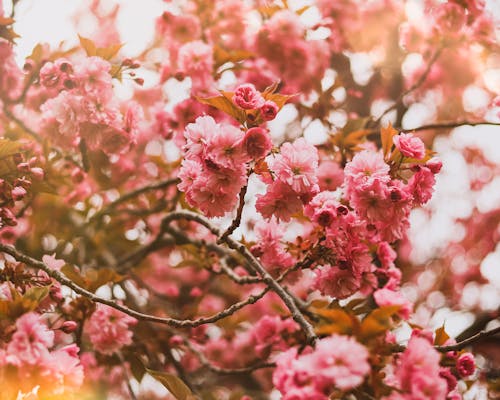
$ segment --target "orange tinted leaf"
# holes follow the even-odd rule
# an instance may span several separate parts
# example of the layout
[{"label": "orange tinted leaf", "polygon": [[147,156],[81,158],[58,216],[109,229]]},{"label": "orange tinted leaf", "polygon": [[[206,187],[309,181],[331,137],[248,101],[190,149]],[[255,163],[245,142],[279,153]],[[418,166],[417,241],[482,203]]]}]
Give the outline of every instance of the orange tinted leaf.
[{"label": "orange tinted leaf", "polygon": [[308,6],[304,6],[294,12],[296,12],[296,14],[301,15],[311,7],[309,4]]},{"label": "orange tinted leaf", "polygon": [[251,52],[243,50],[228,51],[224,49],[219,46],[214,46],[214,55],[215,61],[217,65],[221,65],[227,62],[238,62],[249,58],[255,55]]},{"label": "orange tinted leaf", "polygon": [[314,312],[324,318],[328,322],[320,324],[316,329],[317,334],[333,334],[331,333],[348,334],[353,331],[353,319],[350,314],[340,309],[315,309]]},{"label": "orange tinted leaf", "polygon": [[84,279],[78,270],[74,267],[68,264],[66,264],[61,268],[61,272],[63,272],[66,277],[71,280],[78,285],[84,287],[86,286],[86,283]]},{"label": "orange tinted leaf", "polygon": [[272,84],[265,89],[263,93],[262,91],[262,96],[265,98],[267,95],[272,94],[276,91],[279,85],[279,81],[277,81]]},{"label": "orange tinted leaf", "polygon": [[361,130],[357,130],[349,133],[345,139],[344,140],[344,146],[349,147],[351,147],[360,143],[363,138],[367,136],[370,132],[370,130],[363,129]]},{"label": "orange tinted leaf", "polygon": [[391,126],[393,125],[389,122],[388,126],[385,128],[381,128],[381,139],[382,147],[384,158],[389,154],[393,144],[393,137],[397,135],[398,131]]},{"label": "orange tinted leaf", "polygon": [[244,111],[235,106],[229,98],[229,92],[223,92],[222,91],[223,95],[219,96],[205,98],[195,97],[200,103],[206,104],[214,107],[222,111],[231,116],[237,120],[241,123],[244,123],[246,119],[246,115]]},{"label": "orange tinted leaf", "polygon": [[80,43],[80,44],[85,51],[88,57],[97,55],[97,49],[93,41],[87,38],[81,37],[83,36],[78,35]]},{"label": "orange tinted leaf", "polygon": [[85,275],[85,279],[87,282],[87,287],[90,291],[94,292],[100,287],[108,283],[115,283],[119,282],[125,278],[114,271],[108,268],[104,269],[94,270],[89,270]]},{"label": "orange tinted leaf", "polygon": [[449,338],[450,338],[448,334],[446,333],[444,327],[444,323],[443,326],[435,330],[435,335],[434,344],[439,346],[444,345]]},{"label": "orange tinted leaf", "polygon": [[263,92],[263,97],[267,100],[273,101],[278,107],[279,110],[284,106],[289,99],[294,97],[297,96],[296,94],[292,95],[285,95],[277,93],[273,93],[265,94]]},{"label": "orange tinted leaf", "polygon": [[393,306],[387,306],[375,309],[362,321],[361,326],[361,337],[366,338],[370,338],[377,335],[382,334],[393,327],[393,316],[399,311],[400,307],[398,304]]},{"label": "orange tinted leaf", "polygon": [[36,63],[38,63],[42,60],[44,51],[43,46],[40,44],[38,44],[33,48],[32,52],[27,58],[32,60]]},{"label": "orange tinted leaf", "polygon": [[112,45],[108,47],[104,48],[97,48],[96,51],[96,55],[106,60],[109,60],[115,56],[123,46],[123,44],[115,44],[117,45]]}]

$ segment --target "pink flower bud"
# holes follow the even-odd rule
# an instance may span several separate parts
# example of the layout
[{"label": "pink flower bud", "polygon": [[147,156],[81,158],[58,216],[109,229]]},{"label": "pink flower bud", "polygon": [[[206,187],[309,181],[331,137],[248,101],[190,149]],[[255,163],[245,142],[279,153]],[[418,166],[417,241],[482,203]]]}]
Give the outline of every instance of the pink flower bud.
[{"label": "pink flower bud", "polygon": [[233,96],[233,100],[235,104],[244,109],[256,109],[260,107],[264,104],[264,100],[260,93],[256,89],[253,84],[242,84],[236,88]]},{"label": "pink flower bud", "polygon": [[15,201],[17,201],[21,200],[26,196],[27,192],[24,188],[20,186],[17,186],[13,188],[11,192],[12,199]]},{"label": "pink flower bud", "polygon": [[457,359],[456,366],[458,372],[461,377],[465,377],[469,376],[473,374],[475,370],[475,366],[474,357],[471,353],[464,353]]},{"label": "pink flower bud", "polygon": [[442,167],[442,161],[437,158],[431,158],[426,164],[426,165],[430,170],[433,174],[435,174],[439,173]]},{"label": "pink flower bud", "polygon": [[263,120],[268,121],[273,120],[276,116],[279,110],[277,105],[272,101],[265,101],[265,102],[260,109],[260,112]]},{"label": "pink flower bud", "polygon": [[36,167],[32,168],[31,169],[31,176],[37,180],[43,180],[44,176],[44,172],[42,168]]},{"label": "pink flower bud", "polygon": [[4,225],[13,226],[17,225],[16,217],[15,216],[9,209],[5,208],[0,208],[0,226]]},{"label": "pink flower bud", "polygon": [[60,328],[61,331],[68,334],[73,332],[77,329],[77,325],[78,326],[76,322],[71,320],[69,321],[65,321]]},{"label": "pink flower bud", "polygon": [[28,163],[24,162],[23,163],[19,163],[17,166],[18,171],[23,172],[25,173],[30,171],[30,167]]},{"label": "pink flower bud", "polygon": [[176,347],[181,346],[184,342],[181,336],[177,335],[175,335],[170,338],[169,343],[171,347]]},{"label": "pink flower bud", "polygon": [[202,294],[202,290],[198,287],[193,287],[190,292],[190,296],[193,297],[200,297]]},{"label": "pink flower bud", "polygon": [[255,159],[259,159],[265,157],[272,148],[272,143],[268,133],[265,129],[259,127],[255,127],[248,130],[245,134],[243,141],[243,147],[250,158]]}]

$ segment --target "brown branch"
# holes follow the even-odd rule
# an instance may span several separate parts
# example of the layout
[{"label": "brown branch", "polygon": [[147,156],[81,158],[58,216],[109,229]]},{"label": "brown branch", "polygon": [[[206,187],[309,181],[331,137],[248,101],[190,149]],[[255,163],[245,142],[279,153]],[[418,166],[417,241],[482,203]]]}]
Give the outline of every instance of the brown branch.
[{"label": "brown branch", "polygon": [[[224,243],[230,248],[236,251],[244,257],[250,267],[262,277],[263,282],[275,292],[283,301],[289,310],[294,320],[300,325],[306,336],[307,343],[314,345],[317,337],[311,324],[305,318],[292,297],[284,289],[264,268],[246,246],[228,236],[224,239]],[[162,220],[162,226],[166,226],[176,220],[184,219],[196,222],[204,226],[217,237],[221,236],[218,228],[212,225],[208,219],[201,215],[188,211],[177,211],[169,214]]]},{"label": "brown branch", "polygon": [[424,83],[430,72],[432,67],[437,60],[441,54],[444,48],[445,47],[441,46],[436,51],[430,60],[425,70],[418,80],[418,81],[414,83],[411,87],[400,95],[394,104],[389,107],[376,119],[374,123],[378,126],[383,117],[392,111],[398,108],[402,103],[405,97],[420,87]]},{"label": "brown branch", "polygon": [[104,215],[108,214],[118,206],[132,199],[150,191],[164,189],[172,185],[177,184],[180,180],[177,178],[172,178],[162,181],[138,188],[121,196],[115,200],[111,202],[105,207],[90,217],[87,223],[90,224],[96,220],[101,219]]},{"label": "brown branch", "polygon": [[220,273],[227,275],[230,279],[236,283],[241,285],[246,284],[250,284],[261,283],[263,282],[262,278],[261,278],[254,276],[241,276],[236,273],[230,268],[225,264],[224,260],[221,260],[220,265],[221,271]]},{"label": "brown branch", "polygon": [[4,105],[3,110],[3,112],[8,118],[14,122],[37,141],[41,143],[42,141],[41,137],[37,133],[27,126],[26,126],[24,122],[18,118]]},{"label": "brown branch", "polygon": [[200,350],[197,349],[190,341],[185,338],[183,338],[184,343],[189,350],[196,356],[202,365],[204,367],[215,373],[223,375],[227,375],[246,374],[253,372],[259,369],[268,368],[272,368],[277,367],[275,363],[264,362],[240,368],[224,368],[213,365]]},{"label": "brown branch", "polygon": [[[490,126],[500,126],[500,123],[494,122],[482,121],[478,121],[460,120],[462,121],[448,122],[440,122],[429,124],[424,125],[414,128],[409,129],[405,129],[401,127],[393,127],[399,132],[408,133],[412,133],[422,131],[436,129],[434,130],[447,129],[451,129],[463,126],[479,126],[483,125]],[[373,128],[369,130],[369,135],[377,135],[381,132],[379,128]]]},{"label": "brown branch", "polygon": [[[268,286],[256,295],[251,295],[245,300],[235,303],[226,309],[207,317],[202,317],[192,320],[183,320],[165,317],[159,317],[143,313],[129,308],[115,301],[102,298],[76,284],[60,272],[52,269],[42,262],[32,258],[18,251],[10,245],[0,244],[0,251],[10,255],[18,261],[22,262],[36,269],[45,271],[50,277],[73,290],[76,293],[83,296],[96,303],[100,303],[116,309],[139,320],[152,322],[178,328],[191,328],[210,323],[213,323],[231,315],[246,306],[254,303],[263,297],[272,288]],[[282,275],[281,280],[290,271],[289,269]]]},{"label": "brown branch", "polygon": [[468,346],[484,339],[488,337],[493,336],[500,333],[500,326],[490,330],[484,330],[462,341],[452,345],[440,346],[436,347],[437,350],[441,352],[455,351],[460,350]]},{"label": "brown branch", "polygon": [[127,388],[129,393],[132,400],[137,400],[137,396],[135,394],[130,382],[131,378],[127,367],[125,363],[125,360],[123,356],[119,351],[117,354],[124,372],[126,383]]},{"label": "brown branch", "polygon": [[472,122],[474,121],[461,120],[463,121],[437,123],[425,125],[413,129],[409,129],[395,128],[403,132],[414,132],[435,129],[450,129],[462,126],[476,126],[485,125],[496,126],[500,126],[500,123],[491,122],[483,121],[478,121]]},{"label": "brown branch", "polygon": [[247,190],[247,185],[246,185],[244,186],[243,186],[239,194],[239,203],[236,216],[229,227],[227,229],[220,237],[217,241],[218,244],[225,242],[226,238],[240,225],[241,221],[242,213],[245,202],[244,200]]}]

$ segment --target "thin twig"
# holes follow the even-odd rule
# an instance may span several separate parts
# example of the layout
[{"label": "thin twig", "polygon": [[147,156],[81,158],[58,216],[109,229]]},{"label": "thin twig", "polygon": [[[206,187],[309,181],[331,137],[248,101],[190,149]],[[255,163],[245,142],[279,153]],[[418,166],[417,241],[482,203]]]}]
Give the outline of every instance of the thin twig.
[{"label": "thin twig", "polygon": [[[422,131],[436,129],[436,130],[445,129],[451,129],[463,126],[483,126],[481,125],[490,126],[500,126],[500,123],[494,122],[482,121],[478,121],[460,120],[462,121],[448,122],[440,122],[429,124],[423,125],[418,127],[407,129],[400,127],[395,127],[393,128],[399,132],[408,133],[412,133]],[[371,135],[380,134],[380,129],[378,128],[369,129],[369,134]]]},{"label": "thin twig", "polygon": [[375,125],[378,126],[383,117],[393,110],[397,109],[407,95],[411,93],[420,87],[425,81],[430,72],[432,67],[437,60],[441,54],[444,48],[445,47],[441,46],[436,51],[430,60],[425,70],[418,80],[418,81],[414,83],[411,87],[400,95],[394,104],[387,108],[375,121]]},{"label": "thin twig", "polygon": [[203,366],[213,372],[223,375],[247,374],[255,371],[259,369],[268,368],[272,368],[277,367],[275,363],[266,362],[258,363],[246,367],[238,368],[224,368],[213,365],[200,350],[197,349],[190,341],[185,338],[183,338],[184,343],[189,350],[195,355]]},{"label": "thin twig", "polygon": [[256,295],[251,295],[246,299],[236,303],[225,309],[213,315],[192,320],[187,319],[183,320],[165,317],[159,317],[139,312],[112,300],[102,298],[76,284],[60,272],[52,269],[42,262],[26,255],[18,251],[10,245],[0,244],[0,251],[10,255],[18,261],[22,262],[36,269],[45,271],[50,277],[73,290],[74,292],[83,296],[94,302],[103,304],[116,309],[139,320],[152,322],[178,328],[191,328],[210,323],[213,323],[231,315],[248,305],[253,304],[264,296],[271,288],[268,286]]},{"label": "thin twig", "polygon": [[490,330],[484,330],[462,341],[452,345],[440,346],[436,347],[437,350],[441,352],[455,351],[460,350],[472,344],[482,340],[488,337],[493,336],[500,333],[500,326]]},{"label": "thin twig", "polygon": [[26,126],[24,122],[15,116],[8,108],[8,107],[4,106],[3,108],[3,112],[8,118],[14,122],[37,141],[41,143],[42,141],[41,137],[37,133],[27,126]]},{"label": "thin twig", "polygon": [[170,186],[177,184],[180,180],[177,178],[169,178],[169,179],[141,187],[125,194],[121,196],[115,200],[111,202],[105,207],[93,215],[89,218],[88,223],[89,224],[101,218],[105,215],[109,213],[113,210],[119,205],[124,203],[147,192],[157,190],[164,189]]},{"label": "thin twig", "polygon": [[500,126],[500,123],[490,122],[484,121],[480,121],[472,122],[474,121],[461,120],[463,121],[437,123],[425,125],[411,129],[405,129],[399,128],[400,131],[405,132],[414,132],[435,129],[450,129],[462,126],[467,126],[465,125],[472,126],[486,125],[495,126]]},{"label": "thin twig", "polygon": [[[289,310],[294,320],[300,325],[306,336],[307,343],[314,345],[317,337],[311,324],[307,321],[294,300],[284,289],[264,268],[246,246],[228,236],[224,239],[224,243],[230,248],[236,251],[244,257],[251,268],[262,277],[264,283],[270,287],[283,301]],[[204,226],[217,237],[220,237],[219,229],[210,223],[210,221],[203,216],[189,211],[177,211],[169,214],[162,220],[162,226],[165,226],[176,220],[184,219],[196,222]]]},{"label": "thin twig", "polygon": [[126,383],[130,397],[133,400],[137,400],[137,398],[134,392],[130,382],[131,378],[129,372],[125,363],[125,360],[123,356],[119,351],[117,354],[120,361],[122,365],[125,376]]},{"label": "thin twig", "polygon": [[217,241],[218,244],[221,243],[225,242],[226,238],[240,225],[241,221],[242,213],[245,202],[244,200],[247,190],[247,185],[243,186],[239,194],[239,203],[236,216],[229,227],[227,229],[220,237]]}]

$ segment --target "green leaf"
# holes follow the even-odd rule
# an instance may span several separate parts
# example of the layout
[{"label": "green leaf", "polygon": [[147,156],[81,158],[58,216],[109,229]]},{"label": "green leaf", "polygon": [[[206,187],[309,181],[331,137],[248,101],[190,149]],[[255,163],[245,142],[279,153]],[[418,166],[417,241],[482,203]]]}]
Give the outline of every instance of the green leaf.
[{"label": "green leaf", "polygon": [[146,369],[147,373],[149,374],[165,386],[172,395],[178,400],[194,400],[195,398],[192,392],[189,388],[181,379],[176,376],[172,374]]},{"label": "green leaf", "polygon": [[127,361],[129,361],[130,365],[131,372],[133,376],[139,383],[141,382],[143,377],[146,372],[146,369],[144,365],[140,359],[136,354],[132,354],[127,357]]}]

